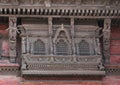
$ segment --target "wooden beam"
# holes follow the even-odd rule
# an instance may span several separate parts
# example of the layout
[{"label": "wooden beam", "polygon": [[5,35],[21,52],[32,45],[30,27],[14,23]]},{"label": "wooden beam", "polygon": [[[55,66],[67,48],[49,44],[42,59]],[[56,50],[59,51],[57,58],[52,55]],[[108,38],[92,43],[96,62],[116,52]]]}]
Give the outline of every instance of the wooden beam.
[{"label": "wooden beam", "polygon": [[43,9],[40,9],[40,15],[44,14],[43,13]]},{"label": "wooden beam", "polygon": [[[46,17],[45,18],[51,17],[62,18],[60,17],[66,18],[70,18],[75,17],[73,18],[78,18],[85,19],[83,18],[88,19],[102,19],[106,18],[115,19],[120,19],[120,16],[75,16],[69,15],[70,16],[66,15],[62,15],[64,16],[58,15],[33,15],[19,14],[14,15],[12,14],[0,14],[0,17],[7,17],[11,16],[22,17],[44,17],[42,18]],[[120,15],[120,13],[118,14]]]},{"label": "wooden beam", "polygon": [[113,10],[110,10],[110,16],[112,16],[114,12]]}]

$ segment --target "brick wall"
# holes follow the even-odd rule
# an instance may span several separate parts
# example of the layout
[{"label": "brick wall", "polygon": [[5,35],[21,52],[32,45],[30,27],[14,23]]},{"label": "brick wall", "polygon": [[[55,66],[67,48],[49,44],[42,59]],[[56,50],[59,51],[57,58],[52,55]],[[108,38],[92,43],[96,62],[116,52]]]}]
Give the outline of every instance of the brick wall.
[{"label": "brick wall", "polygon": [[120,28],[112,28],[111,35],[111,42],[110,51],[111,55],[110,58],[110,62],[114,64],[119,63],[120,63]]},{"label": "brick wall", "polygon": [[0,85],[21,85],[20,82],[20,78],[13,76],[1,76],[0,74]]},{"label": "brick wall", "polygon": [[100,80],[67,80],[69,81],[65,80],[44,80],[30,81],[22,81],[22,79],[18,77],[12,76],[0,76],[0,85],[120,85],[120,76],[107,76],[102,80],[98,81]]},{"label": "brick wall", "polygon": [[104,78],[103,81],[103,85],[120,85],[120,76],[108,76]]},{"label": "brick wall", "polygon": [[82,82],[78,81],[46,81],[42,82],[43,81],[39,82],[25,82],[21,84],[24,85],[102,85],[102,82],[98,81],[83,81],[85,82],[81,81]]}]

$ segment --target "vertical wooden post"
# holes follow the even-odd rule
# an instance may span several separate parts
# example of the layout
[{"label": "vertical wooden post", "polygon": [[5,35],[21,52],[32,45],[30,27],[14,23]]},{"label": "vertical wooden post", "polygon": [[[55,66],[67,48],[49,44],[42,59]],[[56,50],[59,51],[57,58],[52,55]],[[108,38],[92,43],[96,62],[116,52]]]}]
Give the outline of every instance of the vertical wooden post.
[{"label": "vertical wooden post", "polygon": [[27,39],[27,50],[26,48],[27,53],[30,53],[30,45],[28,44],[30,44],[29,40],[29,36],[28,33],[26,37]]},{"label": "vertical wooden post", "polygon": [[109,63],[110,61],[110,41],[111,27],[111,19],[105,19],[104,22],[103,35],[103,54],[105,59],[105,63]]},{"label": "vertical wooden post", "polygon": [[75,29],[74,24],[74,18],[71,18],[71,29],[72,41],[72,47],[73,55],[76,55],[75,50],[75,45],[74,38],[75,34],[74,33]]},{"label": "vertical wooden post", "polygon": [[53,55],[53,47],[52,34],[53,34],[52,29],[52,17],[49,17],[48,19],[49,31],[49,44],[50,50],[50,54]]},{"label": "vertical wooden post", "polygon": [[9,33],[9,48],[10,46],[9,50],[10,60],[11,62],[15,62],[16,56],[16,32],[18,31],[16,26],[17,24],[17,18],[13,16],[11,17],[9,17],[9,29],[8,27]]},{"label": "vertical wooden post", "polygon": [[26,53],[26,37],[22,37],[22,42],[21,40],[22,46],[22,54]]}]

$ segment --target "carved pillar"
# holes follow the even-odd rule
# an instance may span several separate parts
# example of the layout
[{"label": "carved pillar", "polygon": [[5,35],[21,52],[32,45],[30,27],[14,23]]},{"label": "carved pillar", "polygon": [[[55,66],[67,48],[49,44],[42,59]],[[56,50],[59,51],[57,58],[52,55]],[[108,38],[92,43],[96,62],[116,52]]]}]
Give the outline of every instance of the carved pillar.
[{"label": "carved pillar", "polygon": [[16,25],[17,21],[17,18],[12,16],[13,17],[9,17],[9,29],[8,27],[9,33],[9,45],[10,49],[9,50],[10,60],[11,62],[15,62],[16,54],[16,35],[17,29]]},{"label": "carved pillar", "polygon": [[111,26],[111,19],[105,19],[104,22],[103,35],[103,54],[105,59],[105,63],[109,63],[110,59],[110,40],[111,28],[110,30]]},{"label": "carved pillar", "polygon": [[74,18],[71,18],[71,29],[72,41],[72,47],[73,55],[77,54],[75,52],[75,48],[74,35],[75,35],[74,32],[74,27],[75,29],[74,24]]},{"label": "carved pillar", "polygon": [[22,54],[26,53],[26,37],[22,37],[22,43],[21,41],[22,45]]},{"label": "carved pillar", "polygon": [[52,29],[52,17],[49,17],[48,19],[49,31],[49,44],[50,50],[50,54],[53,55],[53,47],[52,34],[53,34]]},{"label": "carved pillar", "polygon": [[27,44],[26,43],[27,46],[27,50],[26,48],[27,53],[30,53],[30,46],[29,35],[27,34],[26,38]]}]

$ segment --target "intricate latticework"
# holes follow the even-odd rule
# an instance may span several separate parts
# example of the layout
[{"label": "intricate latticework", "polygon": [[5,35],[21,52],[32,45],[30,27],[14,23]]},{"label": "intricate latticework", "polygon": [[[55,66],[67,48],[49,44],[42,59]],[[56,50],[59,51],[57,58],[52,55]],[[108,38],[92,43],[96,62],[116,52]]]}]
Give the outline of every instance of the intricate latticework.
[{"label": "intricate latticework", "polygon": [[65,40],[60,40],[56,45],[56,54],[59,55],[68,55],[68,46],[66,42],[63,41]]},{"label": "intricate latticework", "polygon": [[[84,75],[103,75],[105,74],[104,69],[102,66],[102,59],[101,61],[102,56],[100,55],[94,55],[94,53],[95,47],[99,49],[99,48],[96,44],[94,38],[95,40],[95,32],[94,32],[97,27],[95,26],[77,26],[75,27],[75,31],[73,29],[67,28],[66,24],[65,27],[63,24],[54,29],[54,24],[52,28],[52,23],[50,18],[49,25],[50,23],[49,29],[51,30],[47,31],[47,27],[43,28],[42,26],[41,28],[36,26],[36,30],[35,27],[31,27],[31,30],[28,26],[29,29],[27,29],[29,42],[27,45],[30,51],[32,52],[23,54],[22,69],[22,74],[25,75],[42,75],[40,74],[49,75],[67,75],[65,74],[71,75],[75,74]],[[72,38],[72,33],[69,31],[71,30],[75,32]],[[75,52],[73,52],[73,48],[75,48]],[[23,37],[26,36],[25,34]],[[37,31],[40,30],[40,32]],[[50,32],[49,33],[49,34],[46,33]],[[28,24],[26,27],[27,28]],[[72,42],[74,41],[75,43]],[[31,45],[28,44],[30,43]],[[76,45],[71,45],[74,44]]]},{"label": "intricate latticework", "polygon": [[45,46],[44,42],[40,41],[42,40],[38,40],[34,42],[34,54],[37,55],[45,55]]},{"label": "intricate latticework", "polygon": [[89,55],[90,54],[90,50],[89,43],[88,43],[84,40],[83,40],[79,43],[78,47],[79,45],[79,55]]}]

